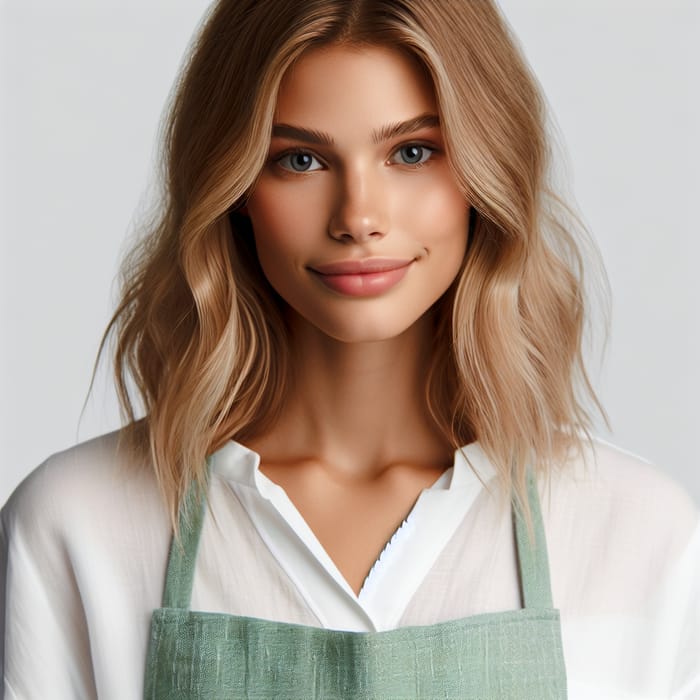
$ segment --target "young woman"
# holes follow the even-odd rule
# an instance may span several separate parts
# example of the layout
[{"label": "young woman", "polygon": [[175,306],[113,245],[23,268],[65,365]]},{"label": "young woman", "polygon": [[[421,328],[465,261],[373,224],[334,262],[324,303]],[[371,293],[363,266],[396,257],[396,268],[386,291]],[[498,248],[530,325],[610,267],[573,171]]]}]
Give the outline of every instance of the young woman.
[{"label": "young woman", "polygon": [[594,400],[580,358],[584,300],[579,247],[548,187],[543,102],[494,4],[431,0],[222,0],[214,6],[179,85],[166,137],[167,184],[161,220],[127,262],[123,297],[108,331],[116,337],[116,380],[129,419],[124,429],[53,456],[20,486],[3,511],[6,592],[4,691],[7,698],[595,698],[700,697],[700,533],[697,510],[682,491],[648,464],[589,438],[586,398]]}]

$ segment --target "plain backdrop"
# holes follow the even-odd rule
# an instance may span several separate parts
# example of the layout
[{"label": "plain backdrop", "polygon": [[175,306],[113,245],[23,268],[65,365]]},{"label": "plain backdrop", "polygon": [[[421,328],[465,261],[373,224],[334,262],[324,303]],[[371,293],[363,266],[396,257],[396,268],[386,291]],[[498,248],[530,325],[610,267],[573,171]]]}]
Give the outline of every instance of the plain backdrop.
[{"label": "plain backdrop", "polygon": [[[163,107],[186,47],[208,3],[201,0],[0,0],[0,503],[23,477],[51,453],[120,425],[107,369],[101,373],[79,424],[98,344],[115,302],[117,265],[153,184],[156,138]],[[700,467],[695,442],[699,428],[700,288],[700,230],[696,209],[700,200],[700,3],[694,0],[504,0],[500,3],[543,87],[568,156],[569,187],[604,257],[613,291],[613,316],[607,355],[601,370],[594,367],[593,379],[612,421],[612,434],[599,427],[598,434],[652,461],[680,480],[700,501]]]}]

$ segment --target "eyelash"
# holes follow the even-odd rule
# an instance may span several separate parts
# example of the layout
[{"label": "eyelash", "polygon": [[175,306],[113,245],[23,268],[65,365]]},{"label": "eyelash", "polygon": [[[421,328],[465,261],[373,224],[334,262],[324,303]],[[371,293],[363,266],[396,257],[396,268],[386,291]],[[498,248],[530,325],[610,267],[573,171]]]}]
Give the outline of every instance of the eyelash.
[{"label": "eyelash", "polygon": [[395,164],[407,166],[413,169],[417,169],[425,166],[425,165],[434,155],[437,149],[434,148],[425,144],[412,142],[410,143],[404,144],[396,148],[392,153],[392,157],[404,149],[413,148],[421,149],[429,153],[428,157],[415,163],[397,163]]},{"label": "eyelash", "polygon": [[286,168],[281,165],[281,163],[284,159],[292,157],[296,155],[307,155],[318,162],[323,166],[322,160],[309,151],[300,148],[288,150],[277,156],[272,159],[272,162],[286,172],[296,174],[304,174],[308,172],[313,172],[322,168],[315,168],[314,170],[298,171],[291,168]]},{"label": "eyelash", "polygon": [[[301,148],[293,148],[287,150],[271,159],[272,163],[277,166],[286,173],[297,175],[301,175],[320,170],[326,167],[321,158],[317,156],[311,151]],[[435,147],[424,143],[416,142],[410,142],[397,146],[391,153],[389,160],[403,149],[414,147],[422,149],[429,152],[429,156],[425,160],[414,163],[393,163],[415,170],[424,167],[433,157],[439,151]],[[307,155],[318,162],[322,167],[311,170],[296,170],[282,166],[282,160],[296,155]]]}]

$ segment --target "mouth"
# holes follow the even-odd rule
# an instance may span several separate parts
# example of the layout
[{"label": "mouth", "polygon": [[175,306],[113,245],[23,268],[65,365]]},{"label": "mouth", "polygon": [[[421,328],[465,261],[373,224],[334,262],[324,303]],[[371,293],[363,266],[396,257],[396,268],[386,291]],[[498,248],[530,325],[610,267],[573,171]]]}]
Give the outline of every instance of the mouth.
[{"label": "mouth", "polygon": [[349,260],[336,262],[323,265],[315,265],[311,269],[319,274],[330,275],[363,274],[367,274],[391,271],[405,267],[411,264],[414,260],[410,259],[369,258],[364,260]]},{"label": "mouth", "polygon": [[310,267],[309,270],[329,289],[344,296],[361,297],[377,296],[389,290],[401,281],[414,261],[414,259],[403,259],[371,258],[366,260],[356,261],[343,261]]}]

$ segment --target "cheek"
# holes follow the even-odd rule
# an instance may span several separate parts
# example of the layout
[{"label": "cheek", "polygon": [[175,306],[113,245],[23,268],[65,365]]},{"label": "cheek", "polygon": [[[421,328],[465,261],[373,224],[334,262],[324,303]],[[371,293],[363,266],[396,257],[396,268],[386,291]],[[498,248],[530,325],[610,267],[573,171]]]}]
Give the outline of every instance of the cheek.
[{"label": "cheek", "polygon": [[319,230],[323,223],[321,202],[316,202],[308,182],[290,183],[263,177],[248,200],[247,207],[252,226],[258,258],[264,274],[270,284],[282,298],[294,307],[303,286],[299,281],[305,279],[304,268],[318,244]]},{"label": "cheek", "polygon": [[447,260],[450,269],[461,264],[467,246],[469,219],[469,205],[464,196],[451,178],[440,173],[426,182],[413,201],[418,202],[419,206],[414,205],[406,210],[405,219],[410,224],[429,253]]},{"label": "cheek", "polygon": [[301,181],[297,183],[283,182],[271,176],[263,176],[248,200],[247,209],[250,217],[261,262],[265,251],[272,250],[278,255],[293,255],[295,251],[301,251],[309,241],[323,229],[325,204],[324,193],[317,183]]},{"label": "cheek", "polygon": [[272,285],[276,287],[280,276],[284,275],[285,267],[294,260],[299,246],[303,241],[303,228],[306,223],[301,199],[289,197],[283,189],[261,182],[249,198],[247,206],[254,234],[254,238],[259,260],[265,274]]},{"label": "cheek", "polygon": [[298,220],[293,202],[288,202],[278,188],[260,183],[249,199],[247,206],[258,248],[265,247],[267,240],[271,243],[280,244],[284,242],[289,226]]},{"label": "cheek", "polygon": [[289,215],[276,197],[271,196],[264,188],[258,188],[248,201],[247,207],[252,227],[257,255],[264,274],[270,284],[279,291],[278,286],[278,280],[284,276],[284,267],[280,264],[288,257],[287,244],[289,230],[285,223],[289,219]]}]

